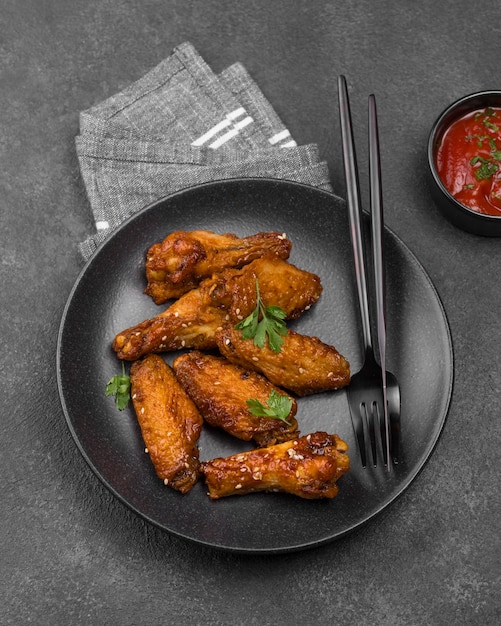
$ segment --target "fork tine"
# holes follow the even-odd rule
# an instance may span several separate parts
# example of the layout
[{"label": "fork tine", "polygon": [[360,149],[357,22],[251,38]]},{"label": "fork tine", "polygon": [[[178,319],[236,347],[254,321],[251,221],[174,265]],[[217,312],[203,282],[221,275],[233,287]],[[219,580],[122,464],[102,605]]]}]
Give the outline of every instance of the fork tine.
[{"label": "fork tine", "polygon": [[367,464],[366,449],[365,444],[364,425],[364,421],[361,412],[363,410],[363,406],[361,404],[360,408],[360,412],[350,411],[351,415],[353,428],[355,433],[359,450],[362,466],[365,468]]},{"label": "fork tine", "polygon": [[400,389],[397,380],[393,375],[388,375],[388,408],[390,423],[390,446],[392,459],[394,464],[398,464],[401,460],[400,441]]},{"label": "fork tine", "polygon": [[[382,415],[379,409],[379,425],[380,437],[382,445],[383,452],[385,452],[389,447],[387,440],[388,435],[384,417],[384,411]],[[384,465],[387,465],[388,460],[385,453],[383,455]]]},{"label": "fork tine", "polygon": [[377,465],[377,453],[376,430],[376,424],[380,424],[379,406],[376,401],[373,401],[367,411],[367,417],[369,434],[373,465],[376,467]]}]

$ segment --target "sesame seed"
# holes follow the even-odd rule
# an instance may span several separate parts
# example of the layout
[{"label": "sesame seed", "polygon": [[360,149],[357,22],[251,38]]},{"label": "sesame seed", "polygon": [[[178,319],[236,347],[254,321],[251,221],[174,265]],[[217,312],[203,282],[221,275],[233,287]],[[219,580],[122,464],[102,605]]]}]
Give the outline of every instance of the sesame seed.
[{"label": "sesame seed", "polygon": [[167,336],[165,334],[162,338],[162,341],[166,341],[167,340]]},{"label": "sesame seed", "polygon": [[149,452],[147,447],[145,447],[144,452],[147,453]]},{"label": "sesame seed", "polygon": [[299,373],[301,374],[305,373],[306,370],[304,368],[300,367],[299,368]]},{"label": "sesame seed", "polygon": [[144,414],[145,410],[143,406],[141,409],[141,414]]},{"label": "sesame seed", "polygon": [[179,312],[176,311],[174,314],[175,317],[177,318],[179,316]]},{"label": "sesame seed", "polygon": [[235,488],[236,489],[241,489],[242,487],[242,486],[240,483],[236,485]]},{"label": "sesame seed", "polygon": [[253,359],[252,360],[256,362],[260,360],[259,359],[257,356],[255,356],[251,358]]},{"label": "sesame seed", "polygon": [[165,484],[163,485],[168,485],[169,483],[169,479],[165,478],[163,482]]},{"label": "sesame seed", "polygon": [[215,380],[214,385],[220,385],[221,384],[220,381],[216,381]]}]

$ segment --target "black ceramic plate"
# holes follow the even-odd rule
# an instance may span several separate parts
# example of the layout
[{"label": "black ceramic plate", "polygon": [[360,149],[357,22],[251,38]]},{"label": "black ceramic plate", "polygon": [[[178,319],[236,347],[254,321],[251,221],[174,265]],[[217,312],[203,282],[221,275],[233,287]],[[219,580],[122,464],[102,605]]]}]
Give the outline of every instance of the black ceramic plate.
[{"label": "black ceramic plate", "polygon": [[[351,471],[339,480],[340,494],[330,501],[309,501],[285,494],[255,494],[210,501],[202,482],[184,497],[165,486],[155,475],[131,407],[119,413],[112,398],[104,395],[106,383],[121,367],[110,345],[117,332],[162,311],[143,292],[145,250],[175,229],[209,229],[219,233],[232,232],[242,236],[268,230],[284,232],[294,242],[290,262],[320,275],[325,290],[317,304],[293,324],[295,328],[336,346],[349,360],[354,372],[362,365],[349,233],[344,203],[329,193],[293,183],[264,180],[239,180],[204,185],[173,195],[150,206],[122,225],[99,249],[83,269],[71,293],[63,315],[58,342],[58,382],[64,413],[75,442],[94,472],[116,497],[149,522],[171,533],[207,545],[239,552],[276,553],[316,546],[342,536],[365,523],[395,500],[417,475],[431,453],[444,424],[450,400],[453,372],[451,341],[447,321],[435,289],[419,262],[395,235],[386,230],[388,334],[387,364],[400,380],[402,396],[403,461],[389,473],[381,467],[376,470],[362,468],[354,440],[345,390],[300,399],[297,417],[303,434],[319,430],[340,434],[350,445]],[[246,449],[249,445],[207,427],[199,441],[202,461]],[[173,355],[164,355],[170,363]]]}]

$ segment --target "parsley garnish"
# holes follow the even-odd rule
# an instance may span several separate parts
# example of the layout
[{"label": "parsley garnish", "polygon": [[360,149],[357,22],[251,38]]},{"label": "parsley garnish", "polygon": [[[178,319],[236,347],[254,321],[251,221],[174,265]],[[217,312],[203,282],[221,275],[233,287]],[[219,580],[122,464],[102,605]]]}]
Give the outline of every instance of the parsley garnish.
[{"label": "parsley garnish", "polygon": [[130,398],[131,381],[129,376],[125,374],[125,369],[123,361],[122,363],[122,375],[117,375],[112,377],[107,384],[105,392],[106,396],[114,395],[116,407],[121,411],[125,409],[128,405]]},{"label": "parsley garnish", "polygon": [[495,132],[498,132],[499,130],[499,126],[491,122],[487,119],[484,119],[482,123],[488,128]]},{"label": "parsley garnish", "polygon": [[474,135],[469,135],[465,137],[465,140],[469,142],[475,139],[477,140],[477,144],[479,148],[483,147],[483,142],[490,139],[488,135],[484,135],[472,134]]},{"label": "parsley garnish", "polygon": [[253,312],[243,320],[235,325],[235,329],[242,331],[242,335],[244,339],[254,338],[254,345],[263,348],[265,344],[267,335],[270,348],[275,352],[280,352],[283,342],[283,336],[287,335],[287,330],[285,322],[286,312],[281,308],[277,306],[267,306],[265,307],[260,295],[258,280],[256,278],[256,285],[257,303]]},{"label": "parsley garnish", "polygon": [[278,419],[285,422],[286,424],[291,425],[287,418],[289,415],[294,401],[289,396],[280,394],[276,390],[272,390],[265,406],[257,399],[248,399],[246,402],[251,414],[257,417],[268,417]]},{"label": "parsley garnish", "polygon": [[499,166],[495,163],[478,155],[470,159],[470,164],[473,165],[480,163],[479,167],[475,169],[475,176],[477,180],[482,180],[490,178],[490,177],[499,170]]}]

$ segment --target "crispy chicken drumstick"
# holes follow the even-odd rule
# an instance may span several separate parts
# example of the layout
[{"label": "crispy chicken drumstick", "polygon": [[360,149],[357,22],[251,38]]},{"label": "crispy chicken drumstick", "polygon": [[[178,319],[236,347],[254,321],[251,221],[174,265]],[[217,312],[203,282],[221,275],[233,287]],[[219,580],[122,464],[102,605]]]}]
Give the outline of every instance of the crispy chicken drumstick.
[{"label": "crispy chicken drumstick", "polygon": [[290,493],[306,499],[333,498],[338,494],[337,480],[349,470],[349,458],[347,454],[347,444],[336,435],[330,435],[324,432],[317,432],[287,442],[205,462],[201,465],[211,500],[233,495],[240,495],[260,491],[278,491]]},{"label": "crispy chicken drumstick", "polygon": [[[250,371],[232,363],[221,357],[207,355],[198,351],[192,351],[176,358],[173,367],[178,381],[192,399],[206,422],[213,426],[221,428],[237,438],[247,441],[254,440],[258,446],[266,446],[292,439],[297,435],[297,422],[294,417],[297,411],[297,403],[284,392],[278,389],[263,376],[254,371]],[[266,406],[273,391],[290,398],[292,405],[285,421],[272,417],[254,416],[250,410],[246,400],[256,399]]]},{"label": "crispy chicken drumstick", "polygon": [[267,254],[271,254],[283,259],[288,259],[292,244],[283,233],[265,232],[242,238],[234,234],[219,234],[203,230],[187,231],[179,230],[168,235],[162,242],[153,244],[148,251],[146,263],[146,275],[148,282],[145,292],[159,305],[172,298],[177,298],[198,285],[204,279],[229,268],[239,268]]},{"label": "crispy chicken drumstick", "polygon": [[228,269],[205,280],[196,288],[183,295],[162,313],[153,318],[121,332],[116,336],[112,346],[121,360],[134,360],[147,353],[192,348],[203,350],[216,348],[215,333],[226,322],[234,324],[249,315],[256,306],[256,279],[258,279],[262,299],[267,304],[273,304],[285,310],[288,319],[295,319],[318,300],[323,289],[317,275],[298,268],[288,262],[272,256],[265,256],[239,269]]}]

